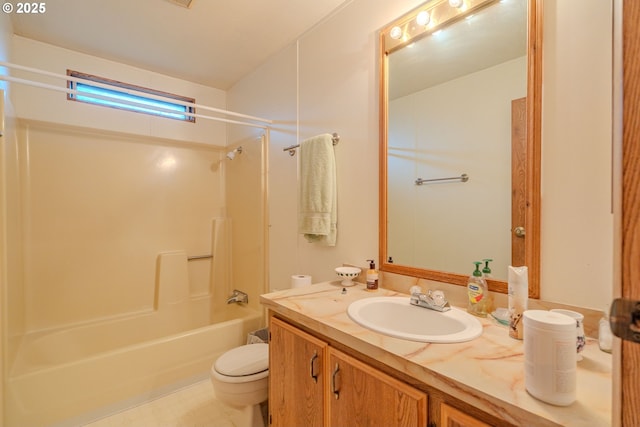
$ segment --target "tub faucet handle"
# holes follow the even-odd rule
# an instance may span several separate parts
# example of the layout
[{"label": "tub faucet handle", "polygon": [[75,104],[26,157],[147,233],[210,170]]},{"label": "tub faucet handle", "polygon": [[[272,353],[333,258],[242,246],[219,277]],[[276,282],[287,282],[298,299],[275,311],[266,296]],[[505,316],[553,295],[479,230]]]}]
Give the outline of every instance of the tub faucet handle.
[{"label": "tub faucet handle", "polygon": [[227,299],[226,303],[228,304],[235,303],[248,303],[248,296],[249,295],[244,292],[238,290],[234,290],[231,296]]}]

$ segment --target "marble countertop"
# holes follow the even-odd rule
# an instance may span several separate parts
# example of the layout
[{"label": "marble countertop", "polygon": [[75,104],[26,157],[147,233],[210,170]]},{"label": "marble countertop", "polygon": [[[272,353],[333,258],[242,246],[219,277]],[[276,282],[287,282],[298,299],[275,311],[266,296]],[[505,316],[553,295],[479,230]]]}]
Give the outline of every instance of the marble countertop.
[{"label": "marble countertop", "polygon": [[483,334],[473,341],[450,344],[412,342],[380,334],[360,326],[349,318],[346,311],[351,301],[378,296],[409,296],[397,292],[381,288],[374,292],[367,291],[362,283],[348,288],[344,295],[339,281],[322,283],[265,294],[259,298],[265,307],[317,332],[374,358],[392,368],[411,376],[421,382],[463,400],[484,411],[516,425],[591,427],[611,425],[612,367],[611,355],[600,351],[597,341],[589,338],[577,370],[577,401],[567,407],[561,407],[547,404],[529,395],[525,389],[523,343],[508,336],[508,328],[490,318],[481,319]]}]

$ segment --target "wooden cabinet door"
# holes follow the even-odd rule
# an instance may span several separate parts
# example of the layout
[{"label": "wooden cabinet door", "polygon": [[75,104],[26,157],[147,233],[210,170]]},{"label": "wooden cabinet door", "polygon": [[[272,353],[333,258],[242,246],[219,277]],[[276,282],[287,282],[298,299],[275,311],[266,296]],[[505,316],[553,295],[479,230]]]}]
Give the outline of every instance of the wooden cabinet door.
[{"label": "wooden cabinet door", "polygon": [[269,376],[269,407],[270,425],[274,427],[288,427],[295,426],[322,427],[324,423],[324,394],[326,387],[325,362],[327,343],[312,336],[276,318],[270,317]]},{"label": "wooden cabinet door", "polygon": [[444,403],[440,404],[440,410],[441,418],[440,427],[491,427],[490,425],[482,421],[476,419],[470,415]]},{"label": "wooden cabinet door", "polygon": [[328,348],[329,353],[327,371],[329,385],[327,389],[328,415],[329,425],[333,427],[346,427],[350,426],[367,427],[410,427],[425,427],[427,422],[427,395],[421,391],[351,357],[333,348]]}]

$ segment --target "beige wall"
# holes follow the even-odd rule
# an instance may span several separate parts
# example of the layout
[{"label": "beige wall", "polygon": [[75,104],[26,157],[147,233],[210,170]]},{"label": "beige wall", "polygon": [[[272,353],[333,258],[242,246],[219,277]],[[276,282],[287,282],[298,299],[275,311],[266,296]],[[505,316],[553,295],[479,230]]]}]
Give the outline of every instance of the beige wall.
[{"label": "beige wall", "polygon": [[[18,182],[9,182],[9,187],[17,190],[9,201],[9,210],[17,209],[20,214],[10,217],[20,219],[22,224],[9,223],[20,228],[23,262],[10,264],[10,268],[24,271],[23,283],[11,281],[10,308],[11,319],[23,319],[25,333],[34,331],[152,310],[166,301],[177,301],[184,297],[209,295],[209,271],[196,268],[211,261],[186,262],[186,256],[212,253],[212,219],[221,213],[224,204],[218,149],[202,145],[198,146],[104,132],[86,131],[65,126],[25,122],[20,127],[17,155]],[[183,251],[185,265],[175,264],[171,252]],[[173,281],[167,289],[165,280]],[[18,304],[21,295],[24,305]]]},{"label": "beige wall", "polygon": [[[378,169],[377,92],[378,83],[376,31],[394,17],[417,5],[419,1],[352,1],[300,38],[298,42],[285,49],[227,92],[229,108],[253,114],[261,113],[278,121],[272,130],[269,154],[269,200],[270,286],[274,289],[289,287],[291,274],[312,274],[314,281],[335,279],[334,268],[345,263],[367,266],[366,259],[378,257]],[[297,234],[296,191],[297,156],[291,157],[281,149],[318,133],[340,133],[340,143],[335,147],[338,181],[338,227],[337,246],[330,248],[311,244]]]},{"label": "beige wall", "polygon": [[[66,101],[66,95],[60,92],[45,90],[24,85],[12,84],[13,98],[17,116],[21,118],[65,124],[153,137],[165,138],[221,146],[226,145],[226,125],[221,122],[197,118],[195,124],[162,118],[144,114],[136,114],[133,120],[129,112]],[[219,108],[226,108],[226,95],[223,91],[89,55],[76,52],[18,36],[13,36],[11,62],[63,75],[70,69],[179,95],[195,98],[197,103]],[[25,72],[12,71],[13,75],[56,85],[63,85],[65,80],[39,76]]]},{"label": "beige wall", "polygon": [[[354,0],[301,37],[296,44],[285,49],[229,91],[228,102],[232,109],[268,116],[281,121],[272,136],[269,167],[271,268],[271,288],[288,287],[290,274],[301,273],[313,274],[315,282],[334,278],[333,268],[343,263],[365,264],[364,259],[378,256],[378,94],[377,30],[396,17],[418,5],[419,1],[376,1]],[[554,26],[545,30],[545,60],[542,255],[542,299],[595,308],[610,300],[612,291],[613,218],[609,212],[610,184],[610,162],[611,24],[609,2],[598,0],[546,0],[545,9]],[[338,244],[334,249],[309,244],[295,232],[295,161],[282,152],[282,147],[318,133],[339,132],[342,139],[335,151],[338,165],[339,196],[338,203]],[[569,15],[568,10],[580,12]]]},{"label": "beige wall", "polygon": [[612,196],[612,99],[612,7],[610,1],[596,0],[544,0],[545,21],[543,114],[542,181],[542,216],[541,299],[563,302],[602,310],[612,300],[613,286],[613,231]]},{"label": "beige wall", "polygon": [[[188,255],[212,254],[214,233],[213,218],[231,215],[231,211],[240,216],[229,222],[229,231],[246,237],[230,248],[237,252],[228,257],[228,265],[221,256],[219,267],[229,266],[236,259],[232,274],[211,272],[211,261],[188,262],[191,296],[202,296],[208,292],[208,275],[225,286],[213,288],[217,303],[223,302],[235,286],[252,294],[251,303],[258,308],[258,294],[263,292],[264,242],[253,239],[253,235],[261,235],[263,212],[246,202],[262,207],[262,144],[257,132],[248,144],[238,138],[232,141],[244,144],[246,151],[233,162],[223,161],[228,128],[225,124],[198,118],[194,124],[65,101],[65,94],[11,84],[16,113],[24,125],[18,141],[6,147],[12,160],[3,169],[3,177],[10,180],[9,191],[14,207],[5,213],[11,228],[10,244],[15,258],[9,262],[11,310],[12,335],[35,330],[148,310],[158,303],[156,264],[158,252],[184,251]],[[12,35],[6,42],[12,49],[14,62],[63,74],[69,68],[196,98],[199,103],[224,109],[226,94],[221,91]],[[248,274],[251,290],[228,281],[233,277],[242,281]],[[62,287],[51,287],[56,280]],[[48,83],[61,82],[45,78]]]}]

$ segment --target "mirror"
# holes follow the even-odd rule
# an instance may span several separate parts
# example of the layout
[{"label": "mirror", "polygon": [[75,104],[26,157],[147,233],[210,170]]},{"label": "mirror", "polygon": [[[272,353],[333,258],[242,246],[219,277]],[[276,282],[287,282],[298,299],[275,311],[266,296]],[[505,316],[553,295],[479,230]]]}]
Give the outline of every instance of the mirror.
[{"label": "mirror", "polygon": [[474,268],[473,262],[491,259],[492,278],[488,285],[492,291],[507,292],[507,265],[527,265],[529,269],[529,293],[534,299],[539,296],[540,159],[541,75],[541,0],[431,0],[391,23],[381,31],[380,152],[381,166],[380,189],[380,270],[463,285]]}]

